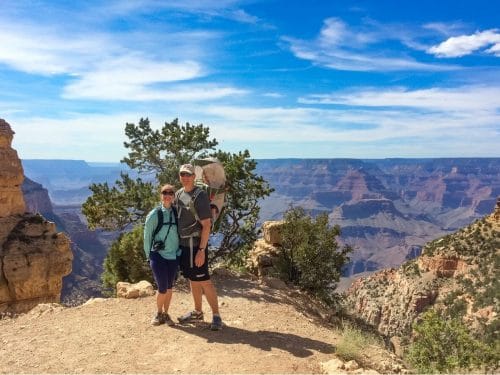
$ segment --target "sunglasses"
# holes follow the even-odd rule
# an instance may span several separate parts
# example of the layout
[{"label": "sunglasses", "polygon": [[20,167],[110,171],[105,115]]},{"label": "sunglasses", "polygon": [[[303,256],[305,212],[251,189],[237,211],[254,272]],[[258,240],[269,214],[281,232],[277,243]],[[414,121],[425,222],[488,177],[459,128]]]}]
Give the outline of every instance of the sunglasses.
[{"label": "sunglasses", "polygon": [[187,172],[181,172],[180,175],[182,177],[188,177],[192,176],[192,174]]},{"label": "sunglasses", "polygon": [[168,195],[173,196],[175,195],[174,191],[168,190],[164,190],[166,191],[161,191],[161,194],[165,196]]}]

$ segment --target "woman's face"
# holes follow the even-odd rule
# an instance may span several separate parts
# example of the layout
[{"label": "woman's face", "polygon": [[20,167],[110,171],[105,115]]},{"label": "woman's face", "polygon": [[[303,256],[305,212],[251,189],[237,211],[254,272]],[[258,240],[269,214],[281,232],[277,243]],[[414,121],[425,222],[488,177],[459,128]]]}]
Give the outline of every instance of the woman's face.
[{"label": "woman's face", "polygon": [[161,194],[160,192],[162,203],[166,205],[171,205],[172,202],[175,194],[173,187],[169,185],[165,185],[161,190]]}]

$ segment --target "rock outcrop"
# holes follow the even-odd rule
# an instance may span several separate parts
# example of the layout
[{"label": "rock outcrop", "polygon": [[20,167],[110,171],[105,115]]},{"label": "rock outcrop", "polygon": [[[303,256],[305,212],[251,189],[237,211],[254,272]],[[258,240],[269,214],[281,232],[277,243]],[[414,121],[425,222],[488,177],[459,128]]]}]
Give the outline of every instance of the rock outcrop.
[{"label": "rock outcrop", "polygon": [[24,198],[26,205],[26,211],[34,213],[39,213],[43,215],[49,214],[51,217],[54,213],[52,203],[50,199],[48,194],[48,190],[44,188],[41,184],[37,183],[26,177],[22,185],[22,190]]},{"label": "rock outcrop", "polygon": [[0,218],[9,216],[10,215],[21,214],[25,212],[25,204],[21,188],[24,178],[22,166],[16,151],[11,146],[14,133],[11,129],[9,124],[5,120],[0,119],[0,203]]},{"label": "rock outcrop", "polygon": [[282,241],[281,230],[283,223],[282,221],[268,221],[263,223],[262,228],[263,234],[263,238],[257,240],[248,255],[247,262],[247,268],[256,275],[261,278],[263,277],[272,276],[274,272],[273,266],[274,266],[281,250],[280,249]]},{"label": "rock outcrop", "polygon": [[42,216],[25,212],[25,204],[21,190],[21,185],[24,179],[22,167],[16,151],[11,148],[12,137],[14,133],[7,122],[0,120],[0,253],[0,313],[10,312],[17,313],[28,311],[39,303],[59,302],[62,284],[62,277],[70,274],[73,256],[70,247],[69,239],[63,233],[57,233],[55,224],[47,221]]}]

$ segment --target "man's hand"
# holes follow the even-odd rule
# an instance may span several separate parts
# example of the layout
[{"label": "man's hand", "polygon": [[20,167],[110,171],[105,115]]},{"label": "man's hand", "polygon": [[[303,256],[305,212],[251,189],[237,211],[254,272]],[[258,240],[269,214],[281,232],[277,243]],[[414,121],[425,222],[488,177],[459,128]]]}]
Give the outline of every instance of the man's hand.
[{"label": "man's hand", "polygon": [[205,262],[206,250],[200,251],[202,250],[199,250],[196,255],[195,258],[195,264],[197,267],[201,267],[204,263]]}]

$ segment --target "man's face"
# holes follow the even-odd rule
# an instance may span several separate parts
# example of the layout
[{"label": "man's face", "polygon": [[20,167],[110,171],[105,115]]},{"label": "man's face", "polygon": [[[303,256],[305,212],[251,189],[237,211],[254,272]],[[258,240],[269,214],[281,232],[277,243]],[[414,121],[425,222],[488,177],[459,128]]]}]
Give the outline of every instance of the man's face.
[{"label": "man's face", "polygon": [[191,174],[187,172],[180,172],[179,175],[181,184],[184,186],[188,186],[194,183],[194,174]]}]

